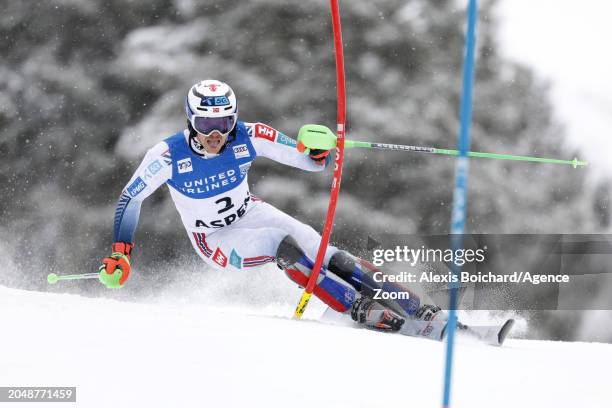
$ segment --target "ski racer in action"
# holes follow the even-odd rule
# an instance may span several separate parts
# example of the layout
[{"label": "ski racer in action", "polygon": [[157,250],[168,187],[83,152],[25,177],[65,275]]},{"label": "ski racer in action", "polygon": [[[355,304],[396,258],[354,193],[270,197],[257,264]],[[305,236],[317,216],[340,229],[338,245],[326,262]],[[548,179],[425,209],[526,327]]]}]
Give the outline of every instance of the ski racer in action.
[{"label": "ski racer in action", "polygon": [[[275,262],[297,285],[306,286],[321,237],[315,230],[256,197],[250,191],[247,178],[249,169],[257,156],[266,157],[282,164],[313,172],[323,171],[330,161],[330,150],[310,149],[307,156],[296,149],[297,142],[271,127],[261,123],[248,123],[239,121],[236,95],[228,85],[216,80],[205,80],[191,86],[185,101],[187,128],[153,146],[121,193],[115,212],[112,255],[104,259],[100,269],[100,280],[109,287],[121,287],[129,277],[135,232],[142,202],[163,184],[167,186],[195,251],[209,265],[219,270],[248,269]],[[327,249],[314,294],[331,308],[342,313],[350,313],[352,319],[369,327],[389,331],[399,331],[406,318],[431,320],[440,309],[434,306],[422,305],[415,295],[406,300],[385,301],[385,306],[372,299],[376,289],[392,292],[406,289],[393,284],[377,284],[371,277],[375,266],[331,245]]]}]

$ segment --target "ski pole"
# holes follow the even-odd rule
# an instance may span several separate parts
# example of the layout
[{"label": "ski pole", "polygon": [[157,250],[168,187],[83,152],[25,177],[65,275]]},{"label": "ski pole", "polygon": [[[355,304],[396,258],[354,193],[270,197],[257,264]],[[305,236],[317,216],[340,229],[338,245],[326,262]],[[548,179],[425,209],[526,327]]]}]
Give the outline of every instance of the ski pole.
[{"label": "ski pole", "polygon": [[68,275],[58,275],[54,273],[48,274],[47,279],[49,284],[55,284],[61,280],[72,280],[95,279],[99,279],[100,272],[96,272],[92,273],[88,273]]},{"label": "ski pole", "polygon": [[[452,149],[442,149],[438,148],[391,144],[371,142],[364,142],[360,141],[346,140],[344,146],[351,148],[367,148],[391,150],[399,150],[417,152],[422,152],[453,156],[458,156],[460,151]],[[556,159],[528,156],[513,155],[507,154],[479,152],[468,151],[468,157],[474,157],[495,159],[519,161],[547,163],[554,164],[563,164],[570,165],[574,168],[587,165],[587,161],[580,161],[576,158],[569,160]]]},{"label": "ski pole", "polygon": [[[335,148],[335,136],[330,129],[322,125],[305,125],[299,130],[298,141],[298,150],[302,151],[306,150],[304,141],[308,141],[308,145],[318,149],[330,149]],[[453,156],[459,156],[459,150],[405,145],[349,140],[345,140],[345,148],[364,148],[401,151],[426,153]],[[468,151],[468,157],[487,158],[494,159],[544,163],[555,164],[570,165],[574,168],[581,166],[586,166],[588,162],[579,160],[575,158],[572,160],[566,160],[528,156]]]}]

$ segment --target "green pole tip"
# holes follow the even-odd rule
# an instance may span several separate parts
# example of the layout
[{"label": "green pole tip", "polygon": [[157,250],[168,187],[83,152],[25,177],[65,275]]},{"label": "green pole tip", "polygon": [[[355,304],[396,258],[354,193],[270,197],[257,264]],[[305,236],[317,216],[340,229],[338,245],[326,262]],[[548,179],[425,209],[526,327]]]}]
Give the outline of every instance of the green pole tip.
[{"label": "green pole tip", "polygon": [[59,279],[58,275],[54,273],[50,273],[49,275],[48,273],[47,279],[49,284],[56,284],[59,280]]},{"label": "green pole tip", "polygon": [[575,157],[572,161],[572,164],[573,168],[576,168],[580,166],[587,166],[588,162],[584,161],[580,161],[576,158]]}]

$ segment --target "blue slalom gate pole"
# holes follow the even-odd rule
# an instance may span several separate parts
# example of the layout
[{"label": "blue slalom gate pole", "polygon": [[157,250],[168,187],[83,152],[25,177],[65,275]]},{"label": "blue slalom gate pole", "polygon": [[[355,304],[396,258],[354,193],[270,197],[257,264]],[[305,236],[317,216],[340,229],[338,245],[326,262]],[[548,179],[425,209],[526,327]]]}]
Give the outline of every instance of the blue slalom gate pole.
[{"label": "blue slalom gate pole", "polygon": [[[463,68],[463,84],[460,109],[459,155],[456,160],[455,179],[451,225],[451,245],[454,251],[462,248],[465,225],[467,202],[467,184],[469,165],[468,152],[470,148],[470,130],[472,111],[472,95],[474,78],[476,27],[478,8],[476,0],[469,0],[467,15],[467,27]],[[443,398],[442,408],[449,408],[452,376],[453,351],[457,320],[457,295],[459,284],[458,280],[449,283],[449,313],[447,329],[447,341]],[[457,265],[452,261],[451,266],[453,276],[458,277],[459,273]]]}]

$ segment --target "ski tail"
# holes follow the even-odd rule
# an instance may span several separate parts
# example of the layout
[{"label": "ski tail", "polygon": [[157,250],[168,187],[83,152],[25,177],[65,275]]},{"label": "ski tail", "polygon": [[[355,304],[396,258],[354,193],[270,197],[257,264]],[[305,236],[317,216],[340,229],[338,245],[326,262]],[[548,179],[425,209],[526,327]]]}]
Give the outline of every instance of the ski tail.
[{"label": "ski tail", "polygon": [[482,326],[472,326],[464,325],[458,326],[458,331],[491,345],[502,346],[515,323],[514,319],[508,319],[502,325]]},{"label": "ski tail", "polygon": [[504,342],[507,336],[512,329],[515,323],[514,319],[508,319],[502,326],[501,330],[498,333],[498,344],[501,346]]}]

